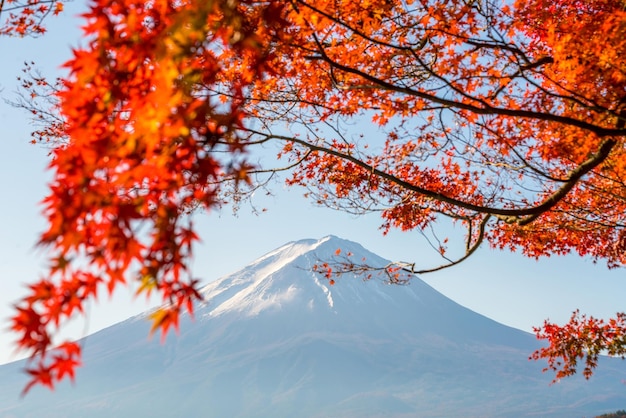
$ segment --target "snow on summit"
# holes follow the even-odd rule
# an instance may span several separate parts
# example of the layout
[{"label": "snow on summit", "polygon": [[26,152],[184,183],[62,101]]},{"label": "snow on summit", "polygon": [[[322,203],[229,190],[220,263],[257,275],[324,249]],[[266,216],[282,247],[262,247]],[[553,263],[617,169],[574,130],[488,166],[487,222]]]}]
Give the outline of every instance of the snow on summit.
[{"label": "snow on summit", "polygon": [[[318,240],[308,239],[291,242],[262,256],[238,272],[216,281],[203,288],[202,292],[209,310],[208,315],[213,316],[236,311],[249,316],[254,316],[265,310],[279,310],[290,304],[303,304],[313,309],[322,303],[332,310],[335,304],[333,293],[345,296],[346,290],[341,288],[349,285],[353,300],[363,302],[358,289],[354,287],[355,281],[358,287],[364,287],[364,282],[346,274],[341,286],[331,287],[325,277],[313,271],[313,265],[327,261],[331,261],[337,257],[336,252],[339,248],[343,254],[352,253],[355,260],[366,259],[369,264],[378,266],[386,264],[386,261],[366,250],[358,244],[332,236],[327,236]],[[386,294],[380,292],[379,286],[371,285],[366,288],[388,299]]]}]

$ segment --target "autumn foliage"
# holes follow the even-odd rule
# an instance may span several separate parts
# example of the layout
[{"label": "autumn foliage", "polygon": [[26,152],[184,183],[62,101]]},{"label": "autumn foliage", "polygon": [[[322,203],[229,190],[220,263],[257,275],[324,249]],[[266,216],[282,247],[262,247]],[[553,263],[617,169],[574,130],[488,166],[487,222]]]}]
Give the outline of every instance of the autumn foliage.
[{"label": "autumn foliage", "polygon": [[[29,370],[34,382],[50,386],[67,375],[71,377],[80,355],[80,347],[75,342],[66,342],[52,350],[52,334],[62,322],[82,311],[85,301],[96,297],[103,288],[110,292],[128,280],[138,280],[140,293],[158,290],[167,306],[153,314],[154,330],[176,327],[181,309],[192,311],[199,281],[191,276],[187,264],[196,235],[186,213],[196,205],[210,207],[216,203],[216,189],[219,177],[234,173],[234,180],[245,180],[245,161],[240,156],[245,144],[234,131],[241,126],[243,114],[239,97],[250,79],[262,76],[265,57],[251,34],[243,27],[237,6],[211,2],[193,5],[143,1],[132,3],[114,2],[95,4],[86,16],[85,35],[93,40],[86,49],[75,51],[74,59],[65,64],[71,72],[58,91],[59,111],[64,122],[62,128],[50,133],[69,138],[53,152],[50,167],[54,174],[49,193],[43,202],[49,228],[41,235],[39,244],[50,252],[50,275],[30,286],[30,293],[17,308],[12,327],[21,337],[17,344],[38,359]],[[210,92],[198,88],[198,83],[214,84],[223,70],[218,63],[232,55],[241,56],[250,74],[223,83],[233,95],[227,100],[219,100]],[[218,148],[231,154],[227,160],[214,156]],[[269,14],[264,22],[272,23]]]},{"label": "autumn foliage", "polygon": [[583,374],[587,379],[591,377],[594,369],[598,364],[599,355],[607,355],[626,358],[626,314],[618,313],[616,318],[612,318],[606,322],[601,319],[582,315],[577,311],[572,314],[569,324],[561,326],[545,321],[543,327],[534,329],[539,338],[548,340],[549,345],[533,353],[532,358],[536,360],[545,357],[548,361],[548,365],[544,371],[550,370],[555,372],[555,381],[574,374],[578,371],[579,362],[584,363]]},{"label": "autumn foliage", "polygon": [[[12,328],[20,337],[17,345],[33,354],[32,383],[50,385],[72,374],[81,354],[77,343],[68,342],[52,349],[52,336],[59,325],[100,292],[136,280],[142,292],[159,292],[166,305],[154,315],[154,330],[176,327],[181,309],[192,311],[198,285],[187,264],[197,237],[187,213],[198,206],[210,209],[224,198],[255,187],[280,166],[255,167],[245,158],[258,144],[277,143],[290,171],[288,184],[306,186],[315,202],[355,213],[380,212],[383,229],[426,231],[447,221],[465,229],[461,252],[450,249],[448,237],[437,238],[436,250],[443,258],[443,265],[419,268],[412,264],[398,267],[413,272],[426,272],[460,263],[483,244],[536,257],[574,252],[619,268],[626,263],[626,154],[626,6],[623,0],[520,0],[506,3],[494,0],[276,1],[166,1],[94,0],[83,18],[87,46],[74,51],[74,57],[64,65],[69,72],[55,92],[60,123],[36,138],[56,144],[49,168],[55,176],[44,204],[48,225],[39,242],[50,254],[50,273],[34,285],[17,309]],[[585,374],[589,375],[599,351],[623,346],[623,316],[604,324],[583,316],[562,328],[547,322],[537,333],[551,345],[534,356],[546,359],[559,376],[573,373],[581,353],[591,353]],[[10,16],[5,32],[23,33],[36,27]],[[43,2],[44,14],[63,7]],[[354,123],[372,120],[366,129]]]},{"label": "autumn foliage", "polygon": [[17,36],[24,36],[28,35],[33,36],[41,35],[45,33],[44,19],[49,15],[57,15],[63,11],[64,2],[55,0],[0,0],[0,9],[1,17],[4,21],[0,29],[0,35]]}]

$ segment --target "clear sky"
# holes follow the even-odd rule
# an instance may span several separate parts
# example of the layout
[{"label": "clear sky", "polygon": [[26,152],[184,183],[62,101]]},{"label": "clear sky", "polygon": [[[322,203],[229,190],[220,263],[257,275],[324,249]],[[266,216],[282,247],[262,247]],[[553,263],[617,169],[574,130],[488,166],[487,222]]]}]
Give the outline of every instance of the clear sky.
[{"label": "clear sky", "polygon": [[[536,260],[525,259],[521,255],[494,251],[484,248],[469,260],[456,267],[421,277],[432,286],[459,303],[502,323],[528,331],[548,318],[563,323],[577,307],[586,313],[605,317],[625,309],[626,281],[624,269],[610,270],[575,256]],[[235,218],[229,210],[196,215],[196,223],[203,241],[195,250],[195,275],[208,282],[240,268],[267,252],[287,242],[307,238],[318,238],[331,234],[358,242],[371,251],[391,260],[416,261],[418,265],[430,266],[437,262],[435,254],[427,250],[419,234],[395,232],[383,237],[378,228],[380,222],[375,216],[357,217],[314,206],[302,196],[303,190],[285,188],[277,183],[274,197],[260,199],[256,202],[269,210],[257,217],[244,207]],[[24,287],[42,275],[44,256],[33,247],[45,225],[38,205],[46,192],[46,184],[49,174],[44,170],[47,163],[46,149],[29,144],[30,122],[27,114],[0,101],[3,150],[0,154],[0,194],[3,198],[0,208],[0,354],[0,364],[15,359],[12,342],[15,337],[8,330],[11,305],[24,294]],[[69,3],[64,17],[49,20],[49,34],[39,39],[0,39],[0,88],[3,99],[12,99],[24,61],[35,61],[45,74],[52,76],[70,55],[70,47],[80,43],[79,21],[74,17],[83,3]],[[150,305],[142,299],[133,299],[132,290],[121,289],[110,300],[105,294],[100,301],[88,307],[88,319],[80,319],[68,328],[69,335],[82,336],[120,321],[147,309]]]}]

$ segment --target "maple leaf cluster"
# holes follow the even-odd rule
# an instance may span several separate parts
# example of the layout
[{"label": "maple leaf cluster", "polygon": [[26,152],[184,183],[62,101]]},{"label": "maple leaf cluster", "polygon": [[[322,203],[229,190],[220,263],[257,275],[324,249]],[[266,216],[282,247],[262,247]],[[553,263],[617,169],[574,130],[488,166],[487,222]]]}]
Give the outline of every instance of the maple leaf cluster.
[{"label": "maple leaf cluster", "polygon": [[[48,384],[71,374],[79,354],[71,342],[61,346],[61,355],[51,354],[51,333],[103,287],[109,291],[131,280],[139,280],[141,293],[158,292],[167,304],[153,315],[153,330],[176,328],[180,312],[200,297],[188,264],[197,235],[187,213],[191,208],[216,206],[227,182],[255,187],[250,173],[276,173],[276,169],[249,164],[246,153],[260,144],[279,143],[291,173],[287,184],[305,186],[316,203],[359,214],[381,213],[383,231],[397,228],[425,233],[446,220],[465,229],[460,256],[449,255],[447,236],[432,246],[444,258],[444,265],[420,269],[409,263],[392,266],[384,274],[393,279],[400,272],[428,272],[460,263],[483,244],[536,257],[575,252],[615,267],[626,264],[626,147],[626,12],[623,0],[518,0],[512,3],[489,0],[402,0],[186,1],[95,0],[84,17],[87,47],[77,49],[66,67],[70,73],[54,91],[59,124],[40,131],[39,140],[64,139],[53,152],[50,167],[54,177],[44,204],[48,225],[39,242],[51,252],[49,275],[31,287],[31,292],[17,308],[12,327],[21,337],[18,344],[40,362],[31,370],[34,382]],[[561,355],[569,337],[582,342],[591,335],[547,324],[537,334],[553,347],[536,355],[551,360]],[[620,337],[615,333],[582,348],[603,347]],[[559,364],[568,373],[576,365],[577,351]],[[333,265],[321,264],[320,271],[333,278]],[[348,262],[349,271],[365,271],[358,263]]]},{"label": "maple leaf cluster", "polygon": [[25,1],[17,0],[2,0],[0,3],[0,18],[4,19],[4,22],[0,24],[0,35],[11,36],[36,36],[44,34],[46,30],[43,24],[44,19],[50,15],[57,15],[63,11],[64,7],[64,2],[56,0],[29,0]]},{"label": "maple leaf cluster", "polygon": [[[54,142],[55,134],[63,138],[63,145],[53,149],[49,168],[53,174],[48,196],[42,201],[48,226],[38,241],[50,253],[50,268],[47,276],[30,287],[30,293],[18,306],[11,328],[20,335],[18,346],[31,354],[33,361],[29,369],[32,379],[27,388],[39,383],[52,387],[55,382],[72,374],[80,353],[77,343],[66,342],[53,349],[52,337],[61,323],[81,311],[86,301],[97,296],[103,288],[111,293],[119,285],[135,279],[139,284],[139,293],[159,292],[165,305],[153,315],[154,330],[176,328],[181,310],[193,311],[193,302],[199,299],[199,280],[191,276],[188,265],[197,236],[187,213],[189,207],[202,206],[209,209],[218,203],[219,178],[232,175],[238,181],[246,181],[245,142],[237,133],[244,115],[239,98],[248,82],[263,75],[263,49],[253,26],[239,9],[242,5],[214,1],[193,3],[161,1],[149,2],[114,1],[95,2],[84,16],[86,38],[91,40],[85,48],[74,50],[74,57],[65,64],[70,74],[55,91],[60,124],[56,133],[49,130],[38,135]],[[238,56],[248,75],[242,71],[236,79],[228,80],[221,76],[221,61],[228,61]],[[228,100],[222,100],[203,86],[218,83],[232,93]],[[26,76],[26,90],[40,84]],[[226,152],[231,158],[218,157]]]},{"label": "maple leaf cluster", "polygon": [[562,326],[546,321],[543,326],[534,329],[539,338],[547,340],[548,346],[536,351],[530,358],[537,360],[543,358],[547,359],[549,365],[543,371],[555,371],[555,381],[577,373],[579,361],[584,359],[583,376],[589,379],[597,366],[600,355],[618,356],[624,359],[626,355],[626,314],[620,313],[606,322],[592,316],[581,315],[579,311],[575,311],[566,325]]}]

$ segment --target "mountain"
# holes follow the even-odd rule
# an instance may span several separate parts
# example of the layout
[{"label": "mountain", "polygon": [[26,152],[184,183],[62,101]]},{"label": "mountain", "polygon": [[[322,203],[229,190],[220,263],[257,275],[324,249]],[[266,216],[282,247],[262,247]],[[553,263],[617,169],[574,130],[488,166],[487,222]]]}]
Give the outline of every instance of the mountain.
[{"label": "mountain", "polygon": [[376,275],[369,280],[353,274],[342,275],[333,286],[311,268],[317,263],[337,259],[336,250],[372,265],[384,265],[388,262],[355,243],[331,236],[316,240],[305,240],[289,243],[267,254],[235,273],[212,282],[201,290],[205,300],[197,307],[195,319],[183,318],[180,335],[170,335],[163,344],[147,338],[149,324],[142,314],[85,338],[84,367],[78,371],[75,385],[63,384],[54,393],[38,387],[21,400],[18,395],[27,378],[19,371],[25,364],[18,362],[0,367],[0,418],[49,417],[457,417],[588,417],[626,407],[626,388],[621,380],[626,376],[626,364],[616,359],[603,358],[598,371],[590,381],[575,377],[550,386],[551,375],[541,374],[542,365],[527,358],[539,346],[533,335],[497,323],[455,303],[415,277],[406,285],[391,285]]}]

